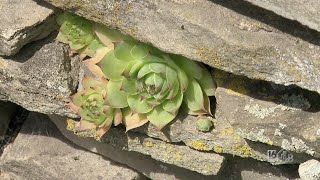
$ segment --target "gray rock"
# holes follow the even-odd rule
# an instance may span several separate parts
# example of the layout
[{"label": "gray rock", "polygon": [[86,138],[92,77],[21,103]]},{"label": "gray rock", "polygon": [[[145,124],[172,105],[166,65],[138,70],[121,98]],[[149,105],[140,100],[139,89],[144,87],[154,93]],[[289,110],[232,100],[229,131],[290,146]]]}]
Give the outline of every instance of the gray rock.
[{"label": "gray rock", "polygon": [[[76,122],[70,119],[66,121],[66,117],[54,115],[49,115],[50,119],[55,123],[60,130],[68,139],[82,147],[129,166],[142,173],[152,179],[210,179],[219,177],[214,175],[205,176],[190,170],[184,168],[193,169],[208,174],[218,173],[221,168],[224,159],[222,156],[212,153],[197,152],[197,151],[189,149],[184,146],[171,144],[167,143],[134,133],[128,133],[128,137],[123,130],[116,128],[109,130],[106,135],[103,143],[97,141],[92,138],[82,138],[78,135],[86,137],[90,136],[90,133],[85,134],[85,133],[75,135],[70,129],[76,130]],[[152,158],[149,157],[142,154],[149,154]],[[65,129],[68,126],[69,131]],[[129,151],[137,151],[135,152],[127,152]],[[200,167],[195,167],[196,164]],[[159,160],[157,161],[151,158]]]},{"label": "gray rock", "polygon": [[320,11],[319,13],[320,6],[320,2],[316,0],[310,0],[305,2],[297,0],[285,1],[287,0],[245,0],[252,3],[265,9],[271,10],[272,11],[280,15],[290,19],[299,21],[300,23],[308,26],[320,32]]},{"label": "gray rock", "polygon": [[55,22],[55,8],[52,6],[42,2],[38,2],[31,0],[2,0],[0,6],[0,17],[1,21],[0,28],[0,55],[5,55],[7,56],[15,54],[25,45],[30,42],[43,38],[49,35],[57,26]]},{"label": "gray rock", "polygon": [[[133,130],[133,131],[148,135],[148,136],[168,142],[183,143],[193,149],[201,151],[213,152],[227,154],[232,154],[233,156],[237,156],[245,158],[249,157],[261,161],[265,161],[274,164],[291,164],[303,162],[313,157],[304,154],[302,155],[294,152],[290,152],[295,158],[291,160],[270,157],[267,151],[274,150],[281,153],[281,147],[272,146],[272,142],[265,141],[263,145],[255,139],[250,139],[236,131],[236,129],[229,123],[228,119],[220,118],[214,120],[215,124],[213,129],[206,133],[196,130],[196,122],[197,118],[193,116],[187,115],[185,113],[181,112],[171,124],[160,131],[151,124],[148,124]],[[282,153],[287,153],[287,151]]]},{"label": "gray rock", "polygon": [[8,102],[0,101],[0,143],[2,139],[3,140],[10,122],[15,114],[18,108],[18,106],[10,102]]},{"label": "gray rock", "polygon": [[35,113],[30,113],[20,132],[13,143],[8,146],[1,157],[0,166],[1,173],[0,175],[0,179],[13,179],[17,180],[30,179],[48,179],[56,180],[60,179],[81,180],[93,179],[97,180],[102,179],[113,179],[120,180],[125,179],[132,180],[145,179],[144,176],[129,168],[93,153],[87,151],[75,145],[71,142],[65,139],[63,136],[51,121],[43,115]]},{"label": "gray rock", "polygon": [[79,62],[79,58],[76,57],[72,58],[69,57],[68,47],[53,41],[52,37],[31,44],[24,48],[16,55],[9,58],[0,58],[0,96],[1,100],[11,101],[31,111],[35,111],[48,114],[52,114],[52,113],[64,115],[75,116],[65,105],[69,102],[69,97],[76,89],[78,82]]},{"label": "gray rock", "polygon": [[314,160],[310,160],[301,164],[300,163],[299,170],[299,174],[301,179],[304,180],[320,180],[320,162],[316,160],[312,159]]},{"label": "gray rock", "polygon": [[235,133],[246,139],[280,147],[288,151],[300,154],[293,154],[295,160],[305,153],[318,158],[320,157],[320,136],[319,132],[320,126],[320,108],[319,103],[320,97],[317,93],[304,91],[298,88],[280,86],[271,83],[251,80],[243,77],[233,75],[219,71],[215,71],[214,75],[217,81],[218,87],[216,91],[216,98],[217,102],[216,111],[216,118],[222,121],[228,121],[235,130]]},{"label": "gray rock", "polygon": [[202,0],[198,1],[177,0],[173,1],[119,1],[115,0],[109,1],[99,0],[94,3],[87,0],[45,0],[56,6],[73,11],[91,20],[119,29],[124,33],[128,34],[141,41],[149,43],[167,52],[183,55],[192,59],[203,62],[213,67],[237,74],[260,80],[272,81],[278,84],[288,85],[293,84],[309,90],[320,92],[320,67],[318,61],[320,57],[319,33],[294,22],[258,8],[242,1],[223,1],[219,0],[211,1]]}]

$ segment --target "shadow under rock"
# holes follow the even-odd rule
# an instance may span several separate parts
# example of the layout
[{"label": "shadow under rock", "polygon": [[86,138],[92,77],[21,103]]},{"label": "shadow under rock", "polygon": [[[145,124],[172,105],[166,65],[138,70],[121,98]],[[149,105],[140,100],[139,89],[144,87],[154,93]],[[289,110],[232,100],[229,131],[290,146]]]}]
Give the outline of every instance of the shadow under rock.
[{"label": "shadow under rock", "polygon": [[283,17],[269,10],[264,9],[258,6],[252,4],[243,0],[209,0],[212,2],[220,5],[224,7],[232,10],[238,13],[253,19],[257,20],[273,27],[283,32],[299,38],[303,40],[318,46],[320,45],[320,32],[319,32],[308,27],[303,25],[297,21],[291,20]]},{"label": "shadow under rock", "polygon": [[[272,165],[266,162],[263,162],[259,161],[249,158],[245,158],[237,157],[230,155],[226,155],[227,160],[225,169],[218,174],[220,175],[221,179],[231,180],[254,179],[252,180],[264,178],[269,179],[274,178],[278,178],[282,177],[282,179],[299,179],[298,168],[299,164],[287,165]],[[271,177],[274,176],[276,177]]]},{"label": "shadow under rock", "polygon": [[[47,115],[38,113],[31,112],[28,117],[19,133],[32,135],[49,137],[57,139],[64,143],[67,146],[69,146],[75,149],[87,152],[94,153],[91,151],[87,149],[80,146],[66,138],[60,131],[55,124],[51,121],[50,120]],[[101,156],[104,160],[110,161],[110,165],[120,166],[123,167],[131,169],[133,169],[125,165],[105,157],[98,153],[95,153],[96,154]],[[78,156],[74,156],[74,160],[77,160]],[[92,148],[96,148],[94,147],[90,147],[90,149]]]}]

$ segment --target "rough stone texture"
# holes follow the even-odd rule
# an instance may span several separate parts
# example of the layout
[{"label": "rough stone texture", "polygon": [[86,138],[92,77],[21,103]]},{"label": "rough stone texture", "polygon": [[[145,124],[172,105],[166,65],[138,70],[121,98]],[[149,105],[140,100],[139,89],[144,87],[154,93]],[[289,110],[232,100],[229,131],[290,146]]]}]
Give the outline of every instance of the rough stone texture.
[{"label": "rough stone texture", "polygon": [[[198,172],[205,175],[216,175],[219,171],[224,161],[224,157],[220,155],[213,153],[206,153],[190,149],[186,146],[182,145],[166,143],[162,141],[150,138],[141,134],[129,133],[126,134],[124,130],[118,128],[109,130],[102,142],[110,144],[116,148],[131,151],[139,152],[143,154],[150,155],[153,159],[178,166],[187,169]],[[85,137],[95,137],[95,131],[82,132],[78,132],[79,123],[70,119],[69,118],[68,125],[69,129],[74,131],[77,135]]]},{"label": "rough stone texture", "polygon": [[51,121],[40,114],[30,113],[20,132],[14,142],[7,147],[0,159],[0,179],[13,179],[17,180],[30,179],[45,179],[56,180],[60,179],[81,180],[93,179],[97,180],[102,179],[112,179],[121,180],[125,179],[132,180],[145,179],[144,176],[131,169],[102,157],[101,156],[87,151],[75,145],[71,142],[65,139],[63,136]]},{"label": "rough stone texture", "polygon": [[294,0],[289,1],[285,0],[245,0],[252,3],[265,9],[271,10],[272,11],[278,14],[290,19],[299,21],[300,23],[308,26],[320,32],[320,11],[319,13],[320,6],[320,2],[317,0],[310,0],[306,1]]},{"label": "rough stone texture", "polygon": [[[134,152],[127,152],[131,148],[140,149],[145,145],[145,151],[149,151],[148,149],[151,144],[147,142],[158,142],[157,140],[153,140],[142,135],[140,137],[141,144],[140,145],[136,139],[137,135],[131,134],[129,138],[125,135],[123,130],[121,137],[117,136],[117,131],[113,130],[110,130],[105,137],[108,143],[102,143],[97,141],[92,138],[82,138],[78,136],[80,134],[75,135],[72,131],[66,129],[67,124],[69,129],[75,128],[75,122],[69,119],[67,123],[66,117],[59,116],[55,115],[49,115],[50,119],[55,123],[64,136],[73,142],[82,147],[90,151],[95,152],[118,162],[125,164],[134,169],[142,173],[148,177],[152,179],[159,180],[165,179],[170,180],[181,179],[185,180],[202,179],[212,179],[217,178],[219,179],[220,175],[213,175],[205,176],[195,172],[176,166],[160,162],[140,153]],[[169,144],[162,146],[169,148],[167,150],[161,147],[159,149],[163,155],[168,157],[167,162],[172,156],[171,152],[176,152],[175,149],[171,149]],[[214,154],[204,153],[202,157],[193,157],[193,161],[206,157],[210,160],[213,158],[209,156],[217,157],[217,162],[221,161],[221,157]],[[212,172],[214,171],[217,172],[220,170],[214,169],[209,170]],[[179,161],[180,157],[179,155],[175,156]],[[90,134],[86,134],[86,136],[90,136]],[[130,146],[128,141],[131,141]],[[179,145],[175,145],[177,146],[172,147],[179,147]],[[215,167],[219,169],[222,167]],[[165,162],[165,159],[161,160]],[[177,151],[181,151],[181,147],[180,150]]]},{"label": "rough stone texture", "polygon": [[312,159],[314,160],[310,160],[301,164],[300,163],[299,170],[299,174],[302,180],[319,180],[320,178],[320,162],[316,160]]},{"label": "rough stone texture", "polygon": [[219,153],[230,154],[245,158],[250,157],[262,161],[266,161],[272,164],[284,164],[299,163],[303,162],[313,157],[303,154],[301,155],[292,151],[291,154],[296,157],[291,161],[287,161],[284,159],[275,158],[271,158],[268,154],[268,150],[273,150],[280,151],[281,149],[280,147],[272,146],[272,142],[263,142],[266,144],[262,144],[259,142],[255,142],[256,140],[246,139],[246,137],[241,137],[226,119],[223,118],[214,120],[215,124],[213,129],[206,133],[200,132],[196,130],[196,117],[190,116],[180,113],[174,121],[168,126],[161,131],[157,130],[157,128],[150,124],[141,127],[133,130],[133,131],[148,135],[150,137],[160,139],[168,142],[183,143],[193,149],[201,151],[214,152]]},{"label": "rough stone texture", "polygon": [[4,136],[6,132],[10,121],[15,114],[15,113],[17,110],[18,106],[10,102],[8,102],[0,101],[0,143],[4,138]]},{"label": "rough stone texture", "polygon": [[[319,158],[320,156],[320,108],[319,104],[320,96],[316,93],[305,91],[298,88],[281,86],[266,82],[257,81],[219,71],[215,71],[214,75],[218,85],[216,92],[217,107],[216,108],[216,118],[220,120],[229,122],[235,130],[235,132],[243,138],[267,144],[281,147],[286,150],[299,153],[307,154]],[[293,154],[295,159],[299,154]]]},{"label": "rough stone texture", "polygon": [[45,0],[56,6],[70,10],[91,20],[115,27],[141,41],[150,43],[167,52],[178,54],[203,62],[213,67],[240,75],[244,75],[251,78],[265,80],[286,85],[294,84],[310,90],[320,92],[320,69],[319,60],[320,56],[319,33],[302,26],[298,23],[294,22],[242,1],[202,0],[193,1],[185,0],[167,0],[125,1],[115,0],[109,1],[99,0],[92,3],[87,0]]},{"label": "rough stone texture", "polygon": [[49,5],[42,2],[38,4],[36,1],[30,0],[2,0],[0,3],[0,17],[1,21],[0,26],[0,55],[5,55],[7,56],[15,54],[26,44],[33,41],[43,38],[49,35],[53,30],[57,28],[55,21],[55,8]]},{"label": "rough stone texture", "polygon": [[0,100],[5,100],[13,102],[31,111],[35,111],[50,114],[54,113],[56,114],[74,116],[69,109],[64,106],[69,101],[69,97],[76,89],[78,82],[79,62],[79,58],[75,57],[70,60],[68,49],[69,48],[59,43],[54,42],[52,37],[49,38],[33,43],[24,48],[16,55],[9,58],[0,58]]}]

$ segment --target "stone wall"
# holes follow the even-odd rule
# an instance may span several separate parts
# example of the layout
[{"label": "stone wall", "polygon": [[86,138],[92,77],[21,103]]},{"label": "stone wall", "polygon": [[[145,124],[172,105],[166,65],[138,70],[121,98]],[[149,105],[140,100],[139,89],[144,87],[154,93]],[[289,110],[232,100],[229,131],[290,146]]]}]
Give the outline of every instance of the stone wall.
[{"label": "stone wall", "polygon": [[[319,12],[312,10],[320,6],[316,0],[304,4],[294,1],[276,1],[272,2],[255,0],[242,1],[198,0],[191,1],[179,0],[146,0],[142,1],[98,0],[93,2],[85,0],[49,0],[43,1],[37,0],[13,1],[5,0],[0,5],[0,18],[4,21],[0,26],[0,100],[13,102],[28,110],[48,115],[39,115],[38,120],[51,119],[61,131],[64,136],[80,146],[126,165],[153,179],[195,179],[229,178],[233,176],[251,177],[244,170],[231,165],[247,163],[260,164],[252,173],[257,178],[263,178],[256,173],[265,168],[277,178],[295,178],[290,171],[285,171],[280,164],[285,164],[297,173],[294,164],[304,163],[300,175],[308,179],[310,174],[315,177],[319,174],[319,170],[307,167],[305,161],[312,162],[320,159],[320,47]],[[76,92],[79,80],[85,70],[85,65],[69,50],[68,46],[55,40],[58,27],[54,19],[63,10],[69,10],[88,19],[116,28],[124,33],[169,53],[179,54],[211,66],[212,75],[218,86],[213,101],[215,114],[214,127],[209,133],[200,132],[195,129],[196,118],[182,113],[167,127],[160,131],[150,124],[126,133],[122,127],[112,128],[100,142],[87,138],[93,135],[89,133],[78,133],[78,122],[75,115],[65,106],[69,101],[69,96]],[[241,170],[240,174],[230,174],[228,170],[231,166],[235,173]],[[302,5],[310,10],[302,9]]]}]

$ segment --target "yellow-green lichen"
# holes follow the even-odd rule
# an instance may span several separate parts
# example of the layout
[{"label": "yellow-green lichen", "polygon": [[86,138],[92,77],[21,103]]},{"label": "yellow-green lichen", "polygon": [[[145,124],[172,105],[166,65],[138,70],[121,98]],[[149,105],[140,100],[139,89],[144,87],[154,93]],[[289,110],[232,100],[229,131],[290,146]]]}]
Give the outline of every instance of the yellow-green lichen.
[{"label": "yellow-green lichen", "polygon": [[237,155],[241,157],[250,157],[255,158],[256,156],[253,150],[247,145],[243,145],[239,143],[236,143],[232,148],[232,149],[236,154]]},{"label": "yellow-green lichen", "polygon": [[233,134],[234,133],[234,129],[231,127],[223,129],[220,133],[221,136],[226,136],[228,134]]},{"label": "yellow-green lichen", "polygon": [[234,140],[240,140],[241,138],[238,134],[234,134],[233,137]]},{"label": "yellow-green lichen", "polygon": [[214,149],[213,150],[218,153],[222,153],[223,152],[223,148],[220,146],[214,146]]},{"label": "yellow-green lichen", "polygon": [[150,148],[155,146],[156,145],[152,142],[148,141],[147,141],[142,144],[146,147],[149,147]]},{"label": "yellow-green lichen", "polygon": [[73,120],[69,118],[67,118],[67,130],[71,131],[75,131],[75,124],[74,120]]},{"label": "yellow-green lichen", "polygon": [[191,141],[193,142],[188,142],[187,145],[192,148],[198,150],[205,151],[209,151],[211,150],[208,145],[204,142],[200,141]]}]

